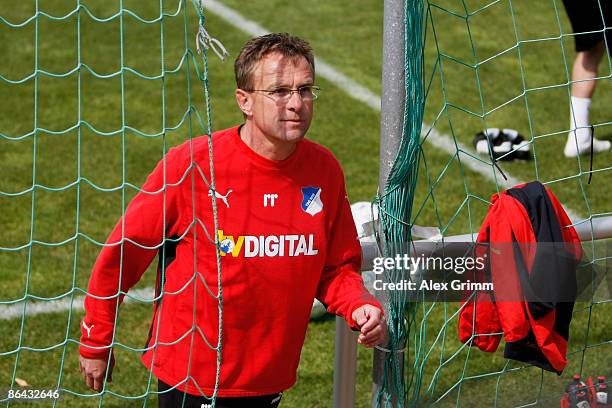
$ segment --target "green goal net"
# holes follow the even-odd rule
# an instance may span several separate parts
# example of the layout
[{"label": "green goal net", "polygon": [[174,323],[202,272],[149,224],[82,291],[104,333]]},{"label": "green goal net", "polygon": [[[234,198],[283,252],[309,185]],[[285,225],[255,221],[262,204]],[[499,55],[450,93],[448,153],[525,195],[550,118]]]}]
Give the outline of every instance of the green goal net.
[{"label": "green goal net", "polygon": [[[558,196],[576,227],[592,232],[612,214],[608,193],[612,175],[612,155],[609,151],[591,158],[589,154],[567,159],[563,152],[570,130],[570,102],[574,57],[574,37],[583,34],[573,32],[561,1],[522,2],[509,0],[487,1],[428,0],[421,2],[405,2],[406,52],[406,104],[401,145],[384,193],[380,196],[381,238],[386,245],[386,256],[409,251],[405,244],[412,225],[436,226],[444,238],[469,233],[463,240],[470,241],[482,223],[492,195],[514,185],[535,180],[542,182]],[[406,303],[406,294],[390,294],[389,308],[392,325],[392,352],[386,355],[383,386],[376,397],[377,406],[414,406],[558,406],[572,375],[578,373],[584,377],[610,376],[609,362],[612,357],[611,299],[609,289],[604,282],[589,292],[588,301],[578,301],[574,309],[567,355],[568,364],[561,376],[524,363],[503,358],[503,343],[495,353],[486,353],[470,346],[476,335],[463,345],[458,338],[459,303],[430,302]],[[610,53],[604,53],[595,79],[597,87],[591,111],[591,124],[597,138],[610,139],[612,124],[608,107],[612,101]],[[494,145],[479,152],[473,144],[476,134],[492,128],[517,130],[525,140],[520,149],[529,153],[530,160],[521,160],[498,154]],[[609,240],[586,239],[583,243],[585,258],[597,267],[604,268],[610,261]],[[419,120],[422,99],[425,108],[422,132],[405,122]],[[597,34],[611,29],[603,21],[604,5]],[[396,282],[401,274],[392,271],[386,279]],[[416,141],[420,141],[420,157],[414,156]],[[413,67],[424,66],[423,76]],[[401,195],[413,187],[415,194]]]},{"label": "green goal net", "polygon": [[[127,294],[118,288],[107,300],[124,299],[131,311],[118,315],[111,345],[117,364],[112,383],[107,375],[102,392],[89,391],[79,374],[78,351],[84,297],[93,263],[102,246],[127,245],[130,238],[122,234],[121,241],[105,244],[106,238],[132,198],[141,191],[144,179],[171,147],[212,131],[207,53],[224,56],[224,46],[206,32],[204,10],[199,2],[177,1],[144,2],[124,1],[37,1],[0,4],[0,48],[5,62],[0,69],[0,155],[3,161],[0,185],[0,223],[5,231],[0,241],[0,328],[0,405],[13,406],[28,397],[63,406],[98,406],[156,405],[157,383],[150,373],[138,368],[152,305],[159,302],[164,292],[155,293],[155,271]],[[159,252],[160,271],[163,279],[166,252],[160,249],[179,238],[165,235],[152,246],[135,241],[129,244]],[[219,332],[205,334],[194,325],[186,335],[221,339],[222,290],[207,292],[219,306]],[[214,174],[205,174],[192,162],[183,178],[202,177],[214,191]],[[221,343],[208,343],[217,355],[215,390],[209,396],[214,402],[219,378]],[[200,273],[211,273],[220,278],[220,263],[217,259],[217,270],[197,271],[185,291],[193,291]],[[217,233],[200,227],[198,233],[207,235],[210,245],[217,245]],[[157,190],[143,193],[165,197],[168,183]],[[185,234],[195,234],[197,218]],[[157,347],[157,333],[152,333],[151,347]],[[214,225],[217,229],[215,199],[211,199],[215,216]]]}]

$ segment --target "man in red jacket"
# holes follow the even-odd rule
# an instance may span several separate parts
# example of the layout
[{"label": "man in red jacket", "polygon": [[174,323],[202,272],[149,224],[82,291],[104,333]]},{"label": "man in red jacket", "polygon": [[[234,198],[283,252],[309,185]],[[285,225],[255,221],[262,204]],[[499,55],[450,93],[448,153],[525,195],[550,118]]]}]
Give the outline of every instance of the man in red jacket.
[{"label": "man in red jacket", "polygon": [[[206,406],[216,389],[216,407],[278,407],[282,392],[294,385],[313,298],[321,300],[333,313],[343,316],[351,327],[360,331],[358,342],[369,348],[385,342],[386,328],[380,304],[367,292],[359,275],[361,255],[340,166],[329,150],[306,139],[318,90],[314,83],[314,56],[307,42],[287,34],[271,34],[249,40],[235,61],[236,99],[246,121],[243,125],[213,133],[212,137],[200,137],[170,150],[148,178],[109,237],[94,266],[86,297],[80,351],[81,371],[89,387],[101,392],[113,366],[112,351],[118,307],[126,291],[136,284],[156,254],[161,251],[154,314],[142,361],[159,380],[159,406]],[[214,185],[208,178],[211,170],[209,147],[214,151]],[[213,238],[217,218],[218,236]]]}]

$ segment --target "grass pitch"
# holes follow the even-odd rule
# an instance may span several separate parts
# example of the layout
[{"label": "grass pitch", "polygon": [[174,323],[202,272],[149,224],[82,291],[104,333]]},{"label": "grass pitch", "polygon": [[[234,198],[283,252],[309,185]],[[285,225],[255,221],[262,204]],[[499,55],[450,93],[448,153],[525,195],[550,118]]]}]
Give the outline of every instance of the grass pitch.
[{"label": "grass pitch", "polygon": [[[43,16],[14,28],[0,23],[0,55],[5,56],[0,75],[16,84],[0,81],[0,222],[4,233],[0,238],[0,301],[8,302],[28,296],[50,298],[84,290],[97,252],[124,208],[165,150],[190,138],[189,98],[204,118],[203,90],[194,77],[192,62],[182,60],[186,42],[194,49],[196,15],[187,3],[189,35],[185,37],[183,15],[165,17],[162,24],[143,24],[131,15],[95,23],[84,11],[61,20]],[[560,2],[491,2],[438,0],[430,2],[426,72],[433,77],[424,121],[466,145],[484,127],[513,127],[532,140],[536,158],[528,163],[503,163],[502,168],[519,179],[546,181],[564,203],[583,216],[610,213],[611,153],[595,156],[593,182],[586,185],[588,161],[564,159],[562,152],[568,125],[568,75],[574,56],[572,38],[558,36],[571,31]],[[456,336],[455,304],[425,304],[420,315],[428,315],[426,343],[431,349],[421,389],[435,399],[449,391],[441,405],[518,405],[539,399],[543,406],[558,405],[557,398],[574,372],[609,375],[611,320],[609,293],[602,295],[603,303],[578,305],[571,331],[569,365],[562,377],[504,361],[500,352],[491,355],[461,347]],[[381,93],[382,7],[381,1],[312,0],[308,2],[223,0],[225,4],[273,31],[288,31],[310,40],[318,56],[375,93]],[[59,313],[0,321],[0,389],[7,388],[14,376],[25,379],[34,389],[60,386],[66,390],[60,406],[95,406],[102,400],[88,391],[80,378],[77,362],[80,312]],[[376,193],[378,169],[379,113],[356,101],[332,83],[318,79],[323,90],[309,137],[331,148],[344,166],[351,201],[370,200]],[[439,227],[447,234],[477,231],[496,186],[483,176],[461,166],[459,161],[425,143],[426,168],[423,164],[415,204],[417,224]],[[150,320],[151,304],[125,305],[118,330],[117,367],[103,406],[138,406],[154,404],[154,385],[134,350],[143,346]],[[331,405],[333,365],[333,320],[312,323],[302,355],[298,384],[285,394],[283,407],[326,407]],[[240,122],[241,117],[233,99],[234,80],[231,61],[223,63],[211,54],[209,58],[213,129],[221,129]],[[611,139],[609,108],[612,103],[609,59],[604,62],[592,110],[592,122],[597,125],[597,137]],[[224,42],[233,59],[248,36],[212,13],[207,15],[208,31]],[[359,349],[357,407],[369,406],[371,383],[371,352]],[[0,16],[12,24],[24,22],[36,13],[35,1],[0,4]],[[149,20],[159,16],[159,3],[123,0],[122,6]],[[97,16],[107,20],[119,10],[120,1],[81,1]],[[75,9],[75,1],[39,1],[39,10],[53,16],[63,16]],[[176,0],[162,2],[164,12],[172,16],[179,6]],[[138,286],[153,286],[154,275],[150,270]],[[203,132],[195,115],[191,116],[194,136]],[[165,69],[165,77],[148,81],[137,75],[158,76]],[[112,74],[121,70],[121,60],[128,69],[123,76]],[[69,74],[80,62],[88,66]],[[91,398],[75,397],[70,393],[89,394]],[[38,75],[25,80],[38,66]],[[500,370],[505,374],[480,376]]]}]

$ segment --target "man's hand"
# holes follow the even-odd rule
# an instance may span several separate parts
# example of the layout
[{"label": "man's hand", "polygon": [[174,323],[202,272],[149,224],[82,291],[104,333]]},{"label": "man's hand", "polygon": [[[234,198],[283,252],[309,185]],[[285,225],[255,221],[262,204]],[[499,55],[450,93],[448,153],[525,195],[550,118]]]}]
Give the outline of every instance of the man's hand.
[{"label": "man's hand", "polygon": [[[102,391],[104,382],[105,375],[107,368],[107,359],[89,359],[79,355],[80,363],[80,371],[84,378],[87,385],[91,388],[98,392]],[[114,359],[111,355],[111,361],[107,381],[112,382],[112,372],[114,365]]]},{"label": "man's hand", "polygon": [[360,329],[360,334],[358,338],[358,343],[370,348],[387,342],[387,328],[383,313],[380,309],[372,305],[366,304],[354,310],[351,316]]}]

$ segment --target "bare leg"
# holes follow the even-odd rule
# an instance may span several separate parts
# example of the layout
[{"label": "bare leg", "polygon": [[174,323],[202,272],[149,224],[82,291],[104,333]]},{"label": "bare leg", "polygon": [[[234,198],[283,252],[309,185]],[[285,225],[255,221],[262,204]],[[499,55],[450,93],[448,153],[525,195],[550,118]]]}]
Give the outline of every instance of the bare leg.
[{"label": "bare leg", "polygon": [[[605,48],[603,41],[596,46],[589,50],[579,52],[574,63],[572,74],[572,81],[583,81],[596,77],[598,72],[598,66],[603,56]],[[592,98],[595,90],[596,81],[592,80],[593,81],[577,82],[573,82],[571,92],[572,96],[583,98]]]},{"label": "bare leg", "polygon": [[[595,90],[596,82],[593,78],[597,76],[599,64],[605,51],[604,41],[601,41],[598,45],[586,51],[579,52],[574,63],[572,74],[571,100],[570,113],[570,130],[564,151],[564,154],[568,157],[575,157],[579,154],[591,152],[591,133],[589,115],[591,100]],[[610,141],[593,139],[592,144],[594,153],[606,151],[610,149],[611,145]]]}]

